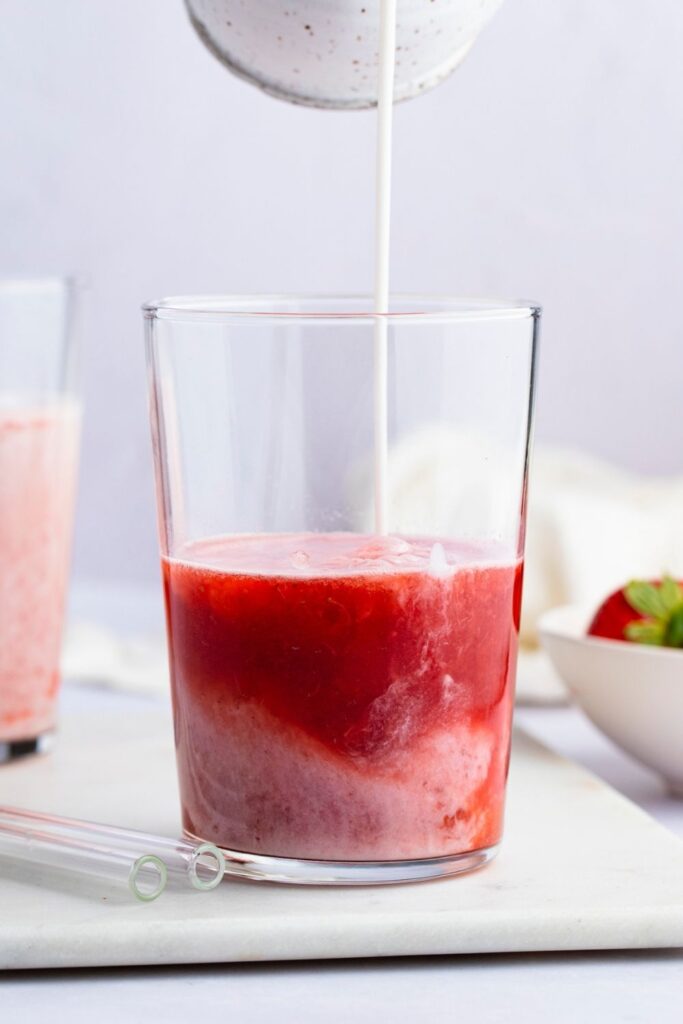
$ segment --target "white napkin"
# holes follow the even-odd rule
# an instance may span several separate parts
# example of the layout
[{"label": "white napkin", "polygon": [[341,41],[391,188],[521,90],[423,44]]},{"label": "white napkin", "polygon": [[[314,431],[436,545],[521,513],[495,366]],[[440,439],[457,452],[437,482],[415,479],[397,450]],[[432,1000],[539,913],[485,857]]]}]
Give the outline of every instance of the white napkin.
[{"label": "white napkin", "polygon": [[536,626],[540,616],[547,608],[566,603],[598,606],[602,599],[632,578],[658,578],[666,572],[683,579],[683,477],[648,478],[621,470],[601,460],[566,450],[539,447],[532,465],[527,542],[524,602],[522,620],[522,640],[532,645],[537,642]]},{"label": "white napkin", "polygon": [[91,622],[75,621],[68,626],[62,658],[62,675],[70,682],[101,685],[110,688],[146,694],[168,693],[169,679],[166,646],[162,637],[151,635],[124,634]]}]

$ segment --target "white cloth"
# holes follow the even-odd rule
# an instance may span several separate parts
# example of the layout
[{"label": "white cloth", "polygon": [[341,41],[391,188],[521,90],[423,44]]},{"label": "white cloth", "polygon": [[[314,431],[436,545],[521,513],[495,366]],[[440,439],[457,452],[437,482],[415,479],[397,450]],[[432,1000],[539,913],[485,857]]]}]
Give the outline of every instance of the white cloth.
[{"label": "white cloth", "polygon": [[529,645],[537,642],[536,626],[541,613],[554,606],[570,603],[597,607],[603,598],[632,578],[659,578],[665,572],[683,579],[683,477],[650,478],[623,471],[602,460],[566,450],[539,447],[532,464],[522,629],[522,640]]},{"label": "white cloth", "polygon": [[101,685],[110,688],[141,693],[155,694],[168,691],[169,681],[166,646],[161,636],[120,633],[104,626],[83,621],[74,621],[67,630],[62,660],[63,677],[72,682]]}]

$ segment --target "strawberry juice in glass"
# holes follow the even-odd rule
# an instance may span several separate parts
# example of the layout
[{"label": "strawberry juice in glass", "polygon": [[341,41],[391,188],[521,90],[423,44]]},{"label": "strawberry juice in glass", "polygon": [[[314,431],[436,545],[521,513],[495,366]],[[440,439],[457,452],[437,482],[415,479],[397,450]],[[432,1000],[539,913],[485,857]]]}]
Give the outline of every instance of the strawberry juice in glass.
[{"label": "strawberry juice in glass", "polygon": [[386,531],[373,528],[377,493],[370,484],[377,464],[372,312],[369,298],[168,299],[145,307],[161,544],[179,783],[185,833],[217,843],[253,877],[292,882],[376,883],[434,877],[478,868],[494,855],[502,835],[522,584],[526,480],[538,308],[531,304],[396,298],[388,316],[387,428],[385,489]]},{"label": "strawberry juice in glass", "polygon": [[71,283],[60,279],[0,282],[0,762],[47,748],[55,726],[63,618],[71,540],[81,410],[75,394],[74,350],[70,332],[73,295]]}]

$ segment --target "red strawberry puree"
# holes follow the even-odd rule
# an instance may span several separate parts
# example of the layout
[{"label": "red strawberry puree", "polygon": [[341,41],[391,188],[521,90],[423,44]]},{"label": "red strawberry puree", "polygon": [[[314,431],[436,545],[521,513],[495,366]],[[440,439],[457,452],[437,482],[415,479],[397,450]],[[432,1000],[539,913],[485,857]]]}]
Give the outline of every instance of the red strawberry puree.
[{"label": "red strawberry puree", "polygon": [[490,551],[446,541],[333,533],[220,537],[187,545],[180,558],[164,561],[176,737],[184,828],[191,834],[241,852],[327,860],[391,860],[431,858],[462,853],[494,845],[501,836],[521,590],[521,564],[492,559]]}]

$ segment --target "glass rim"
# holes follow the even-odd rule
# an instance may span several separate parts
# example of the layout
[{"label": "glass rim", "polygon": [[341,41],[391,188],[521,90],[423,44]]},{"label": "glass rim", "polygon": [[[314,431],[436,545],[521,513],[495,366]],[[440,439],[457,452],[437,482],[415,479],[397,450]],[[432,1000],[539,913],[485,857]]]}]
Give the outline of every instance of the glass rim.
[{"label": "glass rim", "polygon": [[81,282],[75,275],[67,273],[65,274],[50,274],[35,276],[0,276],[0,294],[35,294],[51,292],[75,290]]},{"label": "glass rim", "polygon": [[[379,313],[372,311],[373,297],[368,293],[274,293],[270,294],[239,294],[231,295],[211,294],[171,296],[142,304],[144,319],[177,322],[225,323],[230,322],[297,322],[310,324],[315,322],[366,323],[381,318],[393,323],[456,322],[537,318],[541,315],[541,305],[531,300],[481,298],[419,293],[394,293],[390,300],[413,304],[416,308]],[[360,309],[314,309],[315,303],[357,303]],[[292,303],[311,304],[311,309],[285,309],[286,305]]]}]

